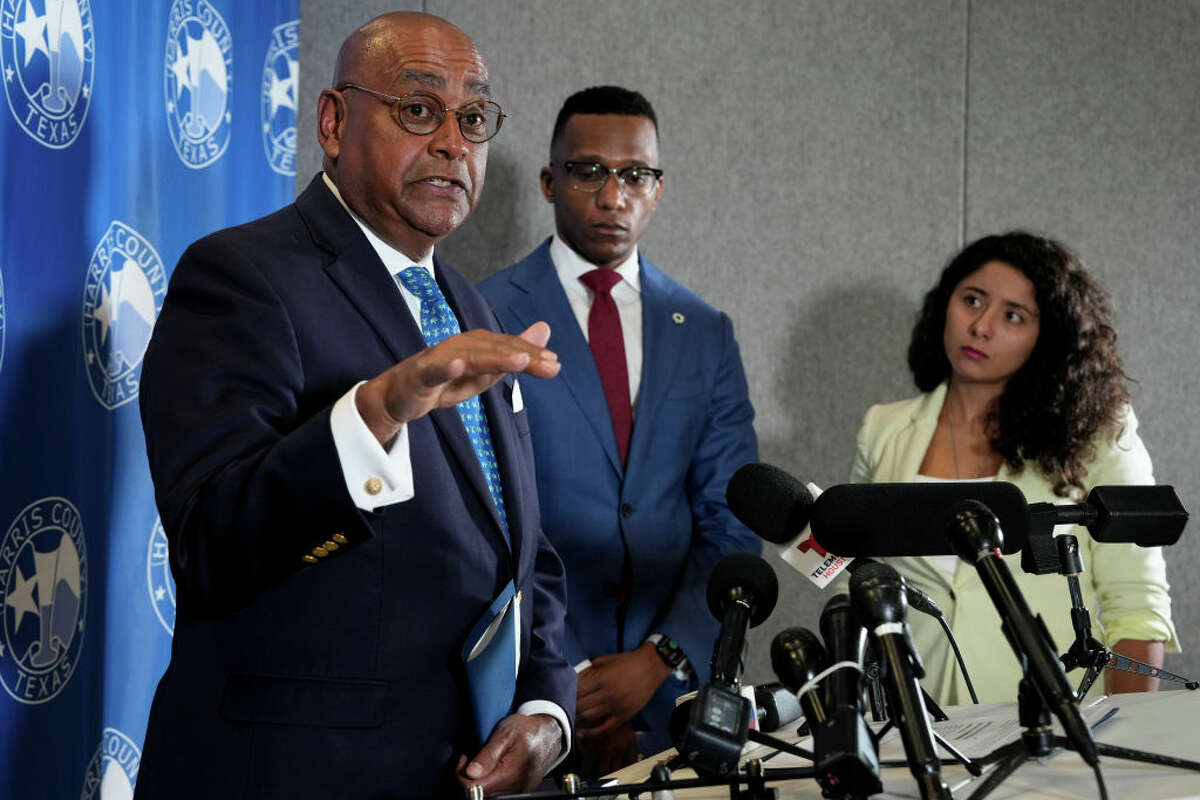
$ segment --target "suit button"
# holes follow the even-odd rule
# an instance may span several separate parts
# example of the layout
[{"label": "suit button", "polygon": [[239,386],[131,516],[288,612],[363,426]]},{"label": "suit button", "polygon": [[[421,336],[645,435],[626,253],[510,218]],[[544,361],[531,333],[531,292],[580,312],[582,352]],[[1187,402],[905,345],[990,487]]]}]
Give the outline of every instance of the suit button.
[{"label": "suit button", "polygon": [[630,505],[626,503],[621,505],[621,513],[624,518],[630,518],[634,512],[634,508]]},{"label": "suit button", "polygon": [[302,555],[302,561],[306,563],[317,563],[318,559],[312,555],[308,554]]},{"label": "suit button", "polygon": [[382,481],[377,477],[371,477],[364,483],[364,488],[367,493],[372,496],[377,495],[382,491],[383,487]]},{"label": "suit button", "polygon": [[331,538],[335,542],[340,545],[345,545],[348,541],[347,537],[340,533],[334,533]]},{"label": "suit button", "polygon": [[334,541],[330,540],[325,542],[321,545],[328,551],[331,552],[336,551],[340,546]]},{"label": "suit button", "polygon": [[322,545],[318,545],[312,549],[312,555],[313,555],[319,558],[325,558],[328,554],[328,550]]}]

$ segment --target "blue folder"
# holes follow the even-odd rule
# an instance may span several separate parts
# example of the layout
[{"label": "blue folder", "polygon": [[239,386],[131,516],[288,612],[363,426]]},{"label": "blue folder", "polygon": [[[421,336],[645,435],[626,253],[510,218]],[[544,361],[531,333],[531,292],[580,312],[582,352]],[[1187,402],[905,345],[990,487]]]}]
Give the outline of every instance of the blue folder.
[{"label": "blue folder", "polygon": [[515,585],[511,579],[473,627],[464,644],[462,655],[466,668],[479,745],[486,742],[496,724],[510,713],[515,695],[518,657],[517,647],[518,643],[519,609],[515,600]]}]

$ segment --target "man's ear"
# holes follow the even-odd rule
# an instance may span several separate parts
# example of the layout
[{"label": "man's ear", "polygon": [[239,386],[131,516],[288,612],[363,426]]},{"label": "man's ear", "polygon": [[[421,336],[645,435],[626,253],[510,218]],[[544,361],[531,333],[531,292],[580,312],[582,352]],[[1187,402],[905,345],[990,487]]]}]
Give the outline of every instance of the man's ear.
[{"label": "man's ear", "polygon": [[332,89],[324,89],[321,94],[318,101],[318,140],[327,158],[336,160],[340,153],[340,145],[345,126],[346,108],[343,94]]},{"label": "man's ear", "polygon": [[554,175],[551,167],[547,166],[541,169],[540,176],[540,183],[543,195],[547,202],[552,204],[555,202],[554,197]]},{"label": "man's ear", "polygon": [[658,203],[661,199],[662,193],[665,187],[665,178],[659,178],[653,194],[653,199],[651,209],[656,208]]}]

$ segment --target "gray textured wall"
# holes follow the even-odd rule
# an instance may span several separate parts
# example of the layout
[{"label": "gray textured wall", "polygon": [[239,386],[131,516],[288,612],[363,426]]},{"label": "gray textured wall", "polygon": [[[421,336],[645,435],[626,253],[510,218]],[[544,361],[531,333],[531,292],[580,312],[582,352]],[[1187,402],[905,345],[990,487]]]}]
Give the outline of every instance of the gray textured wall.
[{"label": "gray textured wall", "polygon": [[[656,263],[731,315],[737,329],[757,413],[762,459],[827,486],[848,475],[856,428],[867,405],[913,394],[903,355],[920,297],[962,242],[1019,225],[1052,234],[1076,248],[1114,296],[1127,371],[1137,382],[1134,402],[1159,481],[1173,484],[1194,511],[1200,501],[1199,438],[1192,408],[1200,389],[1196,323],[1200,195],[1200,0],[1101,0],[757,2],[595,0],[431,0],[406,5],[446,16],[477,40],[509,120],[491,150],[486,191],[476,214],[438,251],[476,280],[520,258],[551,231],[553,216],[536,189],[554,115],[565,96],[588,85],[615,83],[640,89],[659,112],[666,190],[643,246]],[[302,1],[301,188],[321,164],[315,141],[315,102],[343,36],[367,18],[398,6],[376,0]],[[1167,555],[1176,619],[1187,653],[1167,660],[1167,668],[1200,676],[1200,543],[1194,525]],[[787,625],[814,626],[824,598],[777,561],[784,596],[770,620],[752,634],[748,677],[768,678],[767,643]]]}]

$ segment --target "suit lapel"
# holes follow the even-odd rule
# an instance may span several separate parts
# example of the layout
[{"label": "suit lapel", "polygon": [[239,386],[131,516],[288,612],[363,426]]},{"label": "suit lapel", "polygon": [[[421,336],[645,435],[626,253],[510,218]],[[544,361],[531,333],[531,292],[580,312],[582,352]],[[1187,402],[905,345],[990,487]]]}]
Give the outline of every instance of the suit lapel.
[{"label": "suit lapel", "polygon": [[[375,331],[394,361],[398,362],[424,349],[426,345],[418,323],[409,312],[395,282],[358,226],[328,189],[319,174],[295,203],[316,243],[336,256],[325,269],[329,277],[349,299]],[[451,454],[467,477],[473,489],[493,518],[496,535],[502,537],[499,519],[474,449],[456,408],[434,409],[428,416]],[[464,330],[485,325],[484,321],[464,316],[455,292],[447,289],[440,266],[435,269],[441,287]]]},{"label": "suit lapel", "polygon": [[376,253],[354,221],[324,184],[319,174],[298,199],[296,204],[316,243],[333,254],[335,258],[325,268],[329,276],[376,332],[393,359],[399,361],[424,348],[425,344],[418,325],[404,306],[399,290]]},{"label": "suit lapel", "polygon": [[572,395],[588,425],[592,428],[614,471],[620,476],[623,471],[604,391],[591,350],[574,314],[549,256],[549,246],[547,241],[512,276],[512,282],[525,292],[524,299],[510,308],[525,328],[541,319],[549,324],[552,332],[549,347],[556,352],[562,365],[556,380],[562,381]]},{"label": "suit lapel", "polygon": [[643,359],[641,380],[629,456],[629,464],[649,463],[657,416],[672,382],[686,344],[688,333],[686,316],[675,317],[678,311],[670,306],[674,288],[663,274],[644,258],[640,256],[643,342]]}]

